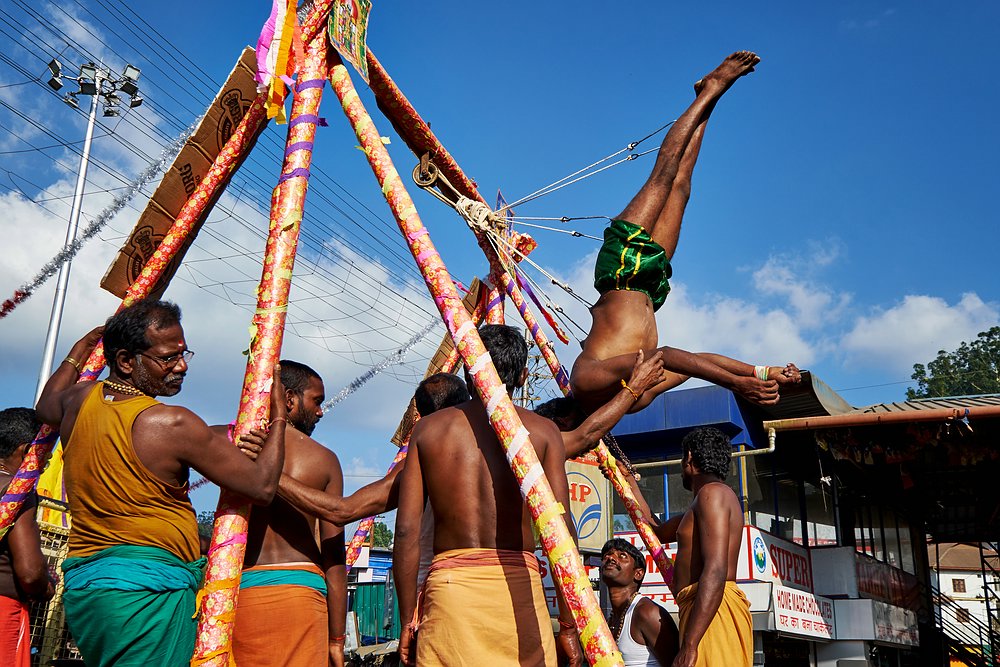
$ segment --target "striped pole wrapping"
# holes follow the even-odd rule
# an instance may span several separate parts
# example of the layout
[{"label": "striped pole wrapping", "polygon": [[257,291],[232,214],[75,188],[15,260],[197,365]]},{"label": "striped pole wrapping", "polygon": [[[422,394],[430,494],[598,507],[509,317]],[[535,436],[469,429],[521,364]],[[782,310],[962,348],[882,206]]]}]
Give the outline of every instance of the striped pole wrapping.
[{"label": "striped pole wrapping", "polygon": [[[269,399],[274,366],[280,358],[288,300],[305,199],[322,91],[325,84],[327,43],[325,34],[319,32],[307,45],[293,103],[282,172],[272,198],[269,234],[266,245],[256,311],[251,324],[252,337],[235,431],[237,438],[268,423]],[[250,507],[243,496],[223,490],[216,513],[207,571],[201,594],[197,638],[192,665],[228,666],[231,661],[231,646],[241,571],[245,555]]]},{"label": "striped pole wrapping", "polygon": [[477,391],[487,410],[489,419],[505,451],[533,518],[535,527],[552,567],[553,578],[571,609],[589,663],[595,667],[624,664],[592,590],[580,557],[561,514],[565,511],[556,501],[525,429],[460,298],[440,257],[380,139],[379,134],[352,84],[346,68],[337,63],[330,70],[331,83],[358,137],[374,173],[468,370]]}]

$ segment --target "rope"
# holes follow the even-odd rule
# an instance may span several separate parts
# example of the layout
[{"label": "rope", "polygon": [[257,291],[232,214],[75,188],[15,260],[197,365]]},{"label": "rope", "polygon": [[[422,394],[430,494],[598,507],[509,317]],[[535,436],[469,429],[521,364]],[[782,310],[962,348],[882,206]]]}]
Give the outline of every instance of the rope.
[{"label": "rope", "polygon": [[[637,154],[631,153],[640,144],[672,125],[676,120],[672,120],[661,127],[638,140],[630,143],[624,148],[619,150],[548,185],[543,187],[528,195],[501,208],[501,212],[522,204],[550,193],[624,162],[633,160],[652,151],[647,151]],[[627,157],[588,174],[583,173],[597,166],[622,154],[623,153],[630,153]],[[585,174],[577,178],[581,174]]]}]

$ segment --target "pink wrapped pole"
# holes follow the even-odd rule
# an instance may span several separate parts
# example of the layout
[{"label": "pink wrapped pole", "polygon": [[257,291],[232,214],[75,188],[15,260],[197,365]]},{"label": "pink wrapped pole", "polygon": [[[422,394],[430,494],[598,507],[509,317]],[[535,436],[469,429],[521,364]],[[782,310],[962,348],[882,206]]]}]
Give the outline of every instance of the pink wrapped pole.
[{"label": "pink wrapped pole", "polygon": [[[228,180],[230,174],[252,145],[265,118],[263,106],[258,98],[251,106],[184,207],[158,247],[139,275],[129,288],[120,306],[120,310],[146,297],[158,283],[166,268],[186,243],[194,225],[218,191]],[[6,534],[27,496],[35,486],[42,469],[59,435],[57,430],[44,425],[32,443],[18,471],[0,502],[0,539]],[[95,380],[105,366],[103,346],[99,344],[87,361],[79,381]]]},{"label": "pink wrapped pole", "polygon": [[[348,573],[359,556],[364,543],[370,534],[374,524],[375,517],[368,517],[361,522],[346,550],[346,562]],[[408,447],[409,437],[399,449],[393,460],[387,470],[387,475],[400,463],[404,460],[408,451]]]},{"label": "pink wrapped pole", "polygon": [[489,420],[505,451],[533,518],[535,527],[552,567],[553,577],[571,609],[589,663],[596,667],[624,664],[595,598],[578,552],[561,515],[565,510],[557,503],[525,429],[455,288],[448,272],[422,223],[397,171],[356,91],[344,66],[337,61],[330,71],[331,83],[358,137],[374,173],[473,381],[476,390],[487,409]]},{"label": "pink wrapped pole", "polygon": [[[385,113],[399,134],[418,156],[430,152],[435,164],[449,181],[463,195],[486,204],[475,183],[466,176],[454,158],[441,143],[379,62],[370,49],[368,58],[371,87],[378,101],[379,108]],[[504,270],[493,248],[480,233],[476,232],[479,243],[490,263],[492,276],[499,276],[505,290],[533,336],[534,340],[564,395],[569,395],[569,378],[555,355],[554,349],[532,313],[512,276]],[[648,519],[641,512],[629,485],[622,476],[611,454],[602,442],[595,450],[601,467],[611,472],[612,484],[621,498],[648,551],[654,558],[667,583],[673,579],[673,563],[653,531]]]},{"label": "pink wrapped pole", "polygon": [[[269,231],[258,294],[257,308],[252,320],[252,338],[235,431],[237,437],[245,435],[253,428],[261,428],[267,423],[273,367],[280,357],[289,293],[306,193],[319,107],[327,69],[325,34],[319,33],[307,46],[292,109],[282,173],[273,196]],[[231,644],[240,575],[245,554],[250,506],[244,497],[223,490],[216,513],[208,567],[202,593],[196,646],[191,665],[228,666],[231,660]]]}]

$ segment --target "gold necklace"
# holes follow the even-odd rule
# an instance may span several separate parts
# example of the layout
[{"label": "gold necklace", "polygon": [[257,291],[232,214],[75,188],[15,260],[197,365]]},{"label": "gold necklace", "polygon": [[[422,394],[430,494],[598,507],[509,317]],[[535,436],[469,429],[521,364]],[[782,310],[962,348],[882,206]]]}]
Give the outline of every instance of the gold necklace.
[{"label": "gold necklace", "polygon": [[[613,635],[616,642],[618,642],[621,634],[623,630],[624,620],[628,610],[631,606],[633,600],[638,594],[638,589],[632,594],[624,608],[616,624],[613,628]],[[614,612],[612,612],[612,616],[614,616]]]},{"label": "gold necklace", "polygon": [[141,396],[146,395],[142,391],[130,385],[109,380],[104,380],[103,382],[105,386],[119,393],[134,396]]}]

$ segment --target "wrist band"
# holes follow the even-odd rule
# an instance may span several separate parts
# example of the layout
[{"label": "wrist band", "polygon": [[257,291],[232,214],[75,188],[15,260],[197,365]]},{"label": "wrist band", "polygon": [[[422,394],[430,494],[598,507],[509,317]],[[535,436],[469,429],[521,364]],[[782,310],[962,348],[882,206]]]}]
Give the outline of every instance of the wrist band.
[{"label": "wrist band", "polygon": [[631,388],[623,378],[620,382],[622,387],[629,391],[629,392],[633,397],[634,401],[639,401],[639,395]]},{"label": "wrist band", "polygon": [[70,364],[78,373],[81,372],[80,366],[80,362],[79,362],[71,357],[67,356],[63,361]]},{"label": "wrist band", "polygon": [[768,374],[769,370],[768,366],[761,366],[757,365],[759,366],[754,366],[754,376],[758,379],[765,382],[768,378]]},{"label": "wrist band", "polygon": [[268,425],[269,426],[270,426],[277,422],[283,422],[287,424],[287,419],[285,418],[274,418],[276,419],[270,421]]},{"label": "wrist band", "polygon": [[571,622],[564,621],[560,618],[558,622],[561,627],[566,629],[575,628],[575,623]]},{"label": "wrist band", "polygon": [[342,635],[329,638],[329,643],[336,644],[343,644],[346,639],[346,635]]}]

